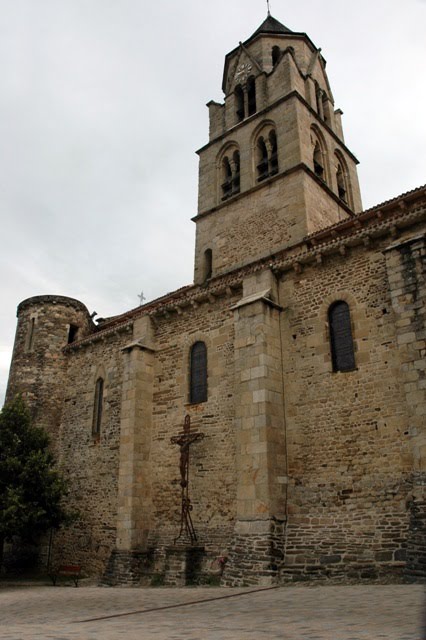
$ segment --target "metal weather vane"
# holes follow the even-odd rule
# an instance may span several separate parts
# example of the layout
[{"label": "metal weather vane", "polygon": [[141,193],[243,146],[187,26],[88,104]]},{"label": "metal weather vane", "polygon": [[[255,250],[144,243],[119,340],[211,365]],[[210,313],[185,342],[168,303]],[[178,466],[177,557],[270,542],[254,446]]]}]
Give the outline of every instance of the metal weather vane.
[{"label": "metal weather vane", "polygon": [[185,533],[188,537],[192,545],[198,540],[192,520],[191,513],[193,508],[189,496],[189,459],[190,445],[204,438],[204,434],[200,432],[195,432],[191,433],[190,428],[190,416],[186,415],[184,422],[183,432],[171,438],[171,444],[177,444],[180,448],[180,464],[179,462],[181,481],[180,479],[181,491],[181,515],[180,530],[178,535],[174,540],[174,545]]}]

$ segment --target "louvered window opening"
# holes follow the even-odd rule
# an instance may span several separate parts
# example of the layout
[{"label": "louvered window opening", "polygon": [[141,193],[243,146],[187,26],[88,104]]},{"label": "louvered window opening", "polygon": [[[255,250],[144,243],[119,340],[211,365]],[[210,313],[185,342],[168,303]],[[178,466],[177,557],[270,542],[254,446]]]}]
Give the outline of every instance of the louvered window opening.
[{"label": "louvered window opening", "polygon": [[256,99],[256,90],[255,79],[252,77],[250,77],[247,82],[248,105],[248,116],[252,115],[257,112]]},{"label": "louvered window opening", "polygon": [[244,97],[244,93],[242,88],[239,84],[235,89],[236,111],[238,122],[242,121],[243,120],[245,116]]},{"label": "louvered window opening", "polygon": [[263,137],[261,137],[258,142],[258,156],[260,161],[257,165],[258,177],[258,181],[261,181],[267,178],[269,174],[268,167],[268,154],[266,145],[264,141]]},{"label": "louvered window opening", "polygon": [[190,402],[193,404],[199,403],[207,401],[207,349],[204,342],[196,342],[191,349],[190,362]]},{"label": "louvered window opening", "polygon": [[234,165],[234,174],[232,178],[232,195],[240,193],[240,156],[238,151],[235,151],[233,155]]},{"label": "louvered window opening", "polygon": [[96,382],[94,408],[92,428],[92,434],[97,437],[100,433],[102,417],[103,403],[103,390],[104,382],[102,378],[99,378]]},{"label": "louvered window opening", "polygon": [[348,304],[342,301],[338,301],[329,308],[329,322],[333,369],[335,372],[340,371],[351,371],[356,368],[355,361],[354,347],[351,324],[350,312]]},{"label": "louvered window opening", "polygon": [[228,157],[225,157],[223,161],[223,166],[222,164],[223,169],[224,181],[221,186],[223,195],[222,200],[229,198],[232,194],[232,172]]}]

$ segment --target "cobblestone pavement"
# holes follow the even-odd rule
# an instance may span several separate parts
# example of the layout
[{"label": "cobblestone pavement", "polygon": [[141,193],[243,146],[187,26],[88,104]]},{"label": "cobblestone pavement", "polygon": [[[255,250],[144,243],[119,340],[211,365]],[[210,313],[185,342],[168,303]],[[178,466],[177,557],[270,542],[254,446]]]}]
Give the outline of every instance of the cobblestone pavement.
[{"label": "cobblestone pavement", "polygon": [[426,636],[421,630],[421,620],[425,604],[425,591],[422,585],[293,586],[259,590],[249,589],[198,588],[170,589],[101,588],[83,585],[77,588],[66,586],[7,586],[0,587],[0,639],[5,640],[121,640],[261,640],[265,639],[296,640],[426,640]]}]

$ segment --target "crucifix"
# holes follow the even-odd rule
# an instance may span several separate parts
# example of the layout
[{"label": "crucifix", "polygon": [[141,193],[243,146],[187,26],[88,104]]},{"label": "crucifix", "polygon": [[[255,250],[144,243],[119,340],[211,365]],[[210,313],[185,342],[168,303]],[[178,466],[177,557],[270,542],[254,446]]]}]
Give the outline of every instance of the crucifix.
[{"label": "crucifix", "polygon": [[136,297],[138,297],[140,301],[139,306],[142,306],[144,301],[146,300],[146,296],[145,298],[143,291]]},{"label": "crucifix", "polygon": [[180,448],[180,464],[179,462],[181,481],[180,479],[181,491],[181,517],[180,530],[178,535],[174,540],[174,544],[186,533],[190,540],[191,544],[197,541],[197,537],[191,516],[192,507],[189,495],[189,459],[190,445],[204,438],[204,434],[200,432],[191,432],[190,427],[190,416],[186,415],[184,422],[183,432],[171,438],[171,444],[177,444]]}]

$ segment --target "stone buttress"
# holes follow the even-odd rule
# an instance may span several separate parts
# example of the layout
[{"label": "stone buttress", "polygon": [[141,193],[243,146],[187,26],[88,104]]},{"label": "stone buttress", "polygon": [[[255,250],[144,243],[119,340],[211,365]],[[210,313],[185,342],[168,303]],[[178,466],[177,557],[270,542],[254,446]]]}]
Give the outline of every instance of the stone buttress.
[{"label": "stone buttress", "polygon": [[409,420],[409,435],[411,443],[412,485],[412,495],[408,505],[411,511],[409,535],[407,544],[406,571],[409,576],[425,576],[426,570],[426,345],[426,235],[422,233],[391,245],[385,250],[387,272],[394,314],[406,403]]}]

